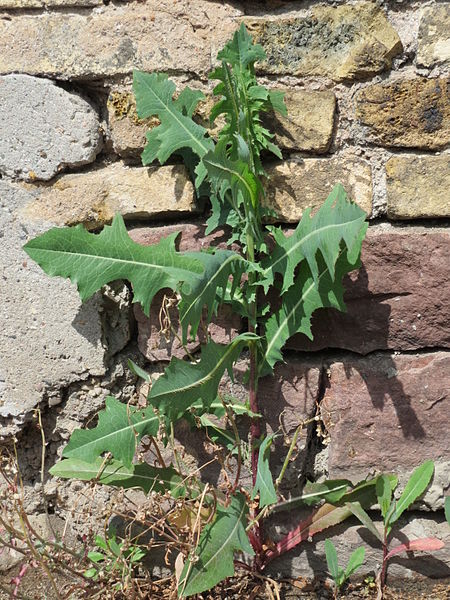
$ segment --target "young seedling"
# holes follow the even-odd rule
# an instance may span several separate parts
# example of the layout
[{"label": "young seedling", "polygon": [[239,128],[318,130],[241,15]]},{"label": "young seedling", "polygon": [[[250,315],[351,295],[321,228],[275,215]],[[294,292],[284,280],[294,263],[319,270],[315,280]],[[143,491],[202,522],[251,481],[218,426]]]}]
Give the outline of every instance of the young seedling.
[{"label": "young seedling", "polygon": [[335,583],[335,598],[337,598],[341,589],[344,584],[357,569],[363,564],[365,555],[365,550],[363,546],[358,548],[351,554],[346,569],[339,568],[336,548],[330,539],[325,539],[325,553],[329,572]]},{"label": "young seedling", "polygon": [[414,470],[398,500],[393,499],[393,494],[399,482],[391,476],[383,475],[379,476],[376,483],[376,493],[383,520],[383,530],[381,534],[370,517],[358,502],[350,503],[349,507],[353,513],[379,540],[383,548],[383,555],[382,566],[379,578],[380,587],[382,591],[385,585],[388,561],[395,555],[403,552],[422,551],[432,551],[441,549],[445,544],[437,538],[423,538],[412,540],[389,549],[390,537],[394,525],[406,509],[423,494],[430,482],[434,472],[434,463],[430,459]]}]

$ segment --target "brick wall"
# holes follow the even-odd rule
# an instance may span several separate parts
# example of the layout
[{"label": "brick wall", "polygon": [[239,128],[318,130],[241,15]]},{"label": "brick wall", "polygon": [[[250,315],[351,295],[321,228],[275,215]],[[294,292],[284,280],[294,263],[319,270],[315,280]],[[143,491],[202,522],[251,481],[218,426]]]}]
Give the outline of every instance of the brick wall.
[{"label": "brick wall", "polygon": [[[202,225],[208,208],[198,203],[184,167],[174,164],[142,168],[139,158],[149,124],[138,121],[131,91],[131,70],[168,71],[180,88],[188,83],[210,95],[196,116],[204,121],[212,87],[206,78],[218,51],[243,19],[269,56],[258,70],[264,84],[285,90],[289,117],[272,122],[285,160],[266,165],[271,177],[267,200],[287,227],[299,220],[305,207],[317,207],[337,181],[371,217],[362,255],[363,267],[346,281],[347,314],[322,309],[313,318],[313,343],[297,335],[288,342],[288,361],[264,387],[264,407],[270,426],[278,426],[274,407],[283,407],[287,434],[300,419],[320,413],[326,428],[325,439],[311,429],[295,464],[312,474],[358,479],[378,470],[394,470],[402,482],[416,465],[431,457],[437,465],[433,484],[418,509],[425,511],[407,525],[413,534],[449,536],[442,514],[443,499],[450,486],[449,388],[450,356],[450,235],[449,231],[450,101],[448,92],[450,55],[450,3],[437,1],[219,2],[204,0],[155,0],[104,2],[100,0],[0,0],[0,236],[1,240],[0,369],[0,438],[5,443],[19,435],[29,506],[40,510],[32,492],[41,455],[31,426],[35,407],[43,409],[50,465],[72,431],[96,412],[109,392],[125,399],[133,394],[136,382],[125,366],[129,356],[156,369],[173,354],[182,353],[175,340],[159,335],[158,309],[149,320],[131,303],[129,289],[118,283],[82,306],[71,283],[46,277],[20,249],[29,238],[53,226],[81,223],[96,230],[120,210],[137,242],[152,243],[168,232],[181,230],[181,249],[199,248],[206,243]],[[435,576],[449,574],[449,551],[442,551],[436,560],[408,563],[409,567]],[[215,339],[226,340],[241,324],[224,313],[214,326]],[[284,567],[297,574],[310,572],[301,554]],[[340,538],[341,551],[357,542],[354,528]],[[292,490],[298,483],[298,470],[289,474]],[[391,571],[406,574],[405,563],[399,562]]]}]

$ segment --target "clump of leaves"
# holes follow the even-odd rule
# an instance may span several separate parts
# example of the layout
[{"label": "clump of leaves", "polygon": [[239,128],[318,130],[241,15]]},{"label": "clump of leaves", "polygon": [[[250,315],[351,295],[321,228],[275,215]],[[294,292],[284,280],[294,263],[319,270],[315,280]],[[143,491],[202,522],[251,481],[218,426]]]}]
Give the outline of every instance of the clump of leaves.
[{"label": "clump of leaves", "polygon": [[400,553],[418,551],[434,551],[443,548],[444,543],[436,538],[419,538],[400,544],[389,550],[389,544],[393,526],[404,512],[424,493],[432,478],[434,471],[434,463],[430,459],[414,470],[398,500],[393,499],[393,495],[398,483],[397,479],[387,475],[380,475],[376,482],[376,495],[383,519],[383,530],[381,534],[370,517],[358,501],[353,503],[349,506],[353,513],[375,536],[380,542],[383,548],[383,558],[380,576],[380,585],[382,590],[385,585],[388,561],[394,556]]},{"label": "clump of leaves", "polygon": [[[110,528],[104,538],[98,534],[95,539],[96,549],[89,551],[87,557],[93,565],[84,572],[84,576],[95,581],[100,577],[119,576],[122,580],[126,580],[132,576],[134,566],[142,560],[145,556],[146,552],[141,546],[129,544],[124,540],[117,539],[115,531]],[[122,585],[118,582],[117,589],[121,589]]]},{"label": "clump of leaves", "polygon": [[363,564],[365,555],[365,549],[362,547],[357,548],[351,555],[345,569],[340,568],[338,562],[338,557],[336,549],[333,543],[330,539],[326,539],[324,545],[327,564],[329,572],[336,586],[335,597],[338,595],[340,590],[344,584],[357,569]]},{"label": "clump of leaves", "polygon": [[[177,293],[183,344],[196,337],[201,323],[206,328],[221,304],[229,304],[247,323],[247,329],[228,344],[218,344],[209,338],[199,354],[189,361],[173,358],[161,378],[151,382],[147,409],[128,407],[109,397],[94,429],[75,432],[63,453],[63,460],[50,471],[56,476],[83,479],[126,488],[137,487],[192,505],[192,512],[198,516],[189,534],[184,534],[183,565],[178,578],[178,595],[187,596],[203,592],[234,573],[237,553],[246,555],[248,567],[260,572],[273,559],[310,536],[352,515],[347,503],[359,498],[363,507],[375,502],[375,480],[354,486],[349,482],[310,492],[295,501],[326,500],[310,517],[277,543],[267,538],[263,525],[267,513],[288,508],[289,502],[280,502],[279,488],[291,450],[280,475],[274,483],[269,461],[272,438],[265,435],[258,399],[258,384],[283,358],[283,346],[289,337],[300,332],[312,339],[311,318],[315,310],[328,306],[343,311],[343,275],[359,267],[361,246],[367,227],[365,213],[348,198],[339,184],[314,216],[308,208],[291,236],[279,226],[266,226],[264,152],[281,157],[272,135],[262,124],[261,114],[272,111],[286,113],[281,93],[257,84],[255,62],[266,58],[262,47],[253,43],[243,24],[218,56],[219,64],[210,77],[218,81],[215,92],[220,98],[211,113],[211,121],[221,114],[226,122],[216,142],[191,117],[204,94],[186,87],[175,99],[176,86],[165,74],[134,72],[134,88],[139,118],[156,117],[161,124],[147,133],[147,144],[142,156],[143,164],[166,161],[174,154],[181,155],[192,172],[198,194],[208,191],[212,207],[207,232],[223,227],[240,250],[209,249],[196,252],[177,252],[175,235],[170,235],[151,247],[142,247],[131,240],[120,214],[98,234],[89,233],[81,226],[52,230],[26,243],[25,250],[48,274],[71,278],[84,301],[114,279],[127,279],[132,285],[135,300],[147,315],[156,292],[167,287]],[[238,464],[225,492],[205,485],[196,473],[184,473],[181,463],[152,465],[135,459],[137,446],[146,435],[156,444],[157,431],[166,443],[172,438],[174,425],[182,419],[211,432],[211,418],[225,415],[234,433],[215,428],[216,443],[223,443],[225,451],[237,457]],[[219,384],[224,374],[231,371],[244,350],[249,354],[248,403],[244,406],[220,397]],[[250,417],[249,447],[252,487],[244,488],[239,477],[245,453],[235,420],[243,411]],[[271,305],[267,291],[274,290],[278,304]],[[201,516],[205,508],[210,516],[206,521]]]}]

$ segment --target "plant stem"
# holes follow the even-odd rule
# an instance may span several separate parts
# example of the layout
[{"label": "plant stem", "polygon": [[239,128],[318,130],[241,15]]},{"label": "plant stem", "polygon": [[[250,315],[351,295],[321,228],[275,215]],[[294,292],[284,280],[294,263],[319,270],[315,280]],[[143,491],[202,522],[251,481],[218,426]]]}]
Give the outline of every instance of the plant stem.
[{"label": "plant stem", "polygon": [[383,594],[383,590],[385,585],[386,575],[387,566],[387,562],[386,558],[388,553],[388,544],[387,539],[386,528],[384,532],[383,551],[383,555],[382,568],[380,578],[380,582],[381,594]]}]

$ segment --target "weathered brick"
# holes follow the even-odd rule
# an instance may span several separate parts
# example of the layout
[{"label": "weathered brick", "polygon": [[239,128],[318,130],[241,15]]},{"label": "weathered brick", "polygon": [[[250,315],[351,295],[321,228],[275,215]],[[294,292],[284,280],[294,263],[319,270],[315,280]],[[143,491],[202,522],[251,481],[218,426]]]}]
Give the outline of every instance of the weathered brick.
[{"label": "weathered brick", "polygon": [[397,156],[390,158],[386,165],[387,187],[387,209],[388,217],[392,219],[409,219],[443,217],[450,217],[450,202],[448,196],[448,192],[450,188],[450,155],[444,154],[440,156]]},{"label": "weathered brick", "polygon": [[193,186],[188,177],[186,169],[182,165],[145,168],[125,166],[121,163],[115,163],[109,166],[91,172],[65,175],[50,186],[27,186],[36,198],[26,206],[23,212],[29,220],[46,220],[62,225],[84,224],[92,230],[110,222],[116,212],[120,212],[125,219],[157,218],[163,216],[196,212]]},{"label": "weathered brick", "polygon": [[50,81],[25,75],[14,74],[0,77],[0,112],[3,116],[2,121],[2,133],[0,137],[0,172],[9,176],[21,179],[33,180],[37,179],[48,180],[68,166],[75,167],[93,162],[102,146],[102,139],[98,116],[89,103],[77,94],[67,92]]},{"label": "weathered brick", "polygon": [[1,282],[2,292],[2,301],[0,305],[0,438],[13,434],[28,420],[36,406],[43,406],[52,398],[61,401],[62,388],[76,381],[82,381],[91,376],[102,376],[106,371],[106,350],[102,344],[103,330],[100,310],[104,308],[101,296],[97,294],[82,306],[76,288],[67,280],[60,278],[49,278],[25,253],[21,248],[30,238],[44,232],[51,223],[36,223],[21,216],[20,209],[31,199],[22,187],[0,180],[0,234],[2,246]]},{"label": "weathered brick", "polygon": [[373,143],[390,147],[403,147],[420,148],[434,150],[445,148],[450,143],[450,99],[447,79],[432,79],[416,78],[408,80],[400,80],[390,84],[376,84],[365,88],[357,95],[356,104],[356,114],[361,123],[367,128],[366,139]]},{"label": "weathered brick", "polygon": [[73,7],[79,7],[81,8],[98,6],[103,4],[103,0],[0,0],[0,9],[23,9],[34,8]]},{"label": "weathered brick", "polygon": [[[414,355],[375,354],[365,358],[348,357],[329,365],[329,380],[321,406],[321,413],[330,436],[328,469],[330,477],[345,477],[354,480],[361,479],[374,470],[404,474],[428,459],[434,460],[436,464],[444,463],[450,458],[450,441],[446,416],[450,408],[449,380],[450,366],[450,352],[438,352]],[[433,484],[441,488],[440,496],[432,489],[431,501],[436,509],[443,503],[443,489],[450,487],[448,470],[434,479]]]},{"label": "weathered brick", "polygon": [[0,73],[21,72],[36,75],[46,75],[63,79],[75,79],[100,78],[131,73],[133,69],[148,71],[183,71],[202,74],[210,70],[212,59],[237,27],[234,19],[242,13],[229,5],[216,5],[212,11],[208,0],[182,0],[176,4],[169,0],[148,0],[145,4],[137,2],[108,6],[88,14],[77,14],[49,12],[37,15],[17,15],[13,19],[0,21]]},{"label": "weathered brick", "polygon": [[312,318],[314,341],[309,341],[304,335],[296,335],[286,343],[289,348],[308,351],[329,348],[341,348],[364,354],[380,349],[405,350],[432,347],[450,347],[450,331],[448,317],[450,310],[450,231],[444,228],[431,230],[423,227],[396,228],[384,225],[369,228],[362,250],[362,267],[345,278],[347,313],[341,313],[332,309],[323,309],[316,312]]},{"label": "weathered brick", "polygon": [[336,80],[366,78],[385,70],[391,66],[392,58],[403,50],[399,36],[389,23],[381,10],[372,3],[361,2],[354,5],[328,6],[314,6],[307,17],[284,19],[248,21],[248,26],[258,42],[262,44],[267,54],[267,59],[260,67],[261,71],[277,74],[291,74],[299,76],[324,75]]},{"label": "weathered brick", "polygon": [[307,207],[311,207],[314,211],[324,202],[336,183],[342,183],[349,197],[360,205],[369,215],[372,209],[372,185],[370,164],[365,161],[351,157],[338,157],[340,158],[291,160],[266,168],[270,178],[267,191],[267,205],[277,213],[279,220],[289,223],[294,223],[300,220],[303,212]]},{"label": "weathered brick", "polygon": [[432,68],[439,65],[446,66],[450,66],[450,4],[448,2],[437,5],[424,8],[424,10],[420,21],[418,39],[417,64],[427,67]]},{"label": "weathered brick", "polygon": [[109,131],[114,151],[122,157],[138,157],[142,152],[146,143],[146,133],[153,124],[158,124],[158,120],[154,119],[141,120],[137,116],[134,94],[130,91],[123,90],[110,92],[107,103]]},{"label": "weathered brick", "polygon": [[289,150],[309,151],[319,153],[326,153],[332,140],[336,102],[335,94],[330,91],[293,90],[286,89],[285,94],[285,101],[288,114],[287,118],[278,114],[268,119],[269,130],[275,132],[275,142],[282,148]]}]

